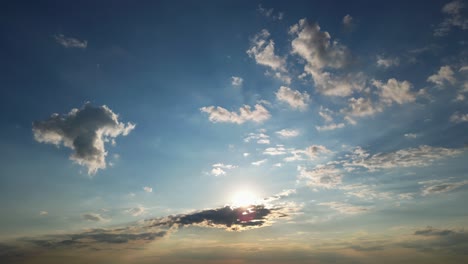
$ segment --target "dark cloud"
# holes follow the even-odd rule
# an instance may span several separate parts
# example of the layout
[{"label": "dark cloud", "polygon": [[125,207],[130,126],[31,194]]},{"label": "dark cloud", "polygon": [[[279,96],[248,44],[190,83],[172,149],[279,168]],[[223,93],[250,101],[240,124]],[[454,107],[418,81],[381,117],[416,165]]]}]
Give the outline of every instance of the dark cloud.
[{"label": "dark cloud", "polygon": [[414,231],[414,237],[424,237],[424,239],[418,239],[413,241],[402,243],[402,247],[412,248],[416,249],[420,251],[439,251],[467,255],[468,253],[467,249],[468,247],[468,234],[465,230],[449,229],[439,229],[431,227],[426,227],[426,228]]},{"label": "dark cloud", "polygon": [[32,128],[35,140],[42,143],[50,143],[58,146],[63,145],[73,150],[70,159],[88,168],[88,174],[95,174],[97,170],[106,168],[106,163],[105,159],[107,152],[104,146],[106,142],[110,142],[115,145],[115,138],[120,135],[126,136],[132,130],[136,127],[131,123],[125,124],[119,121],[118,116],[108,106],[93,107],[89,102],[80,109],[73,109],[66,115],[53,114],[46,120],[33,122]]}]

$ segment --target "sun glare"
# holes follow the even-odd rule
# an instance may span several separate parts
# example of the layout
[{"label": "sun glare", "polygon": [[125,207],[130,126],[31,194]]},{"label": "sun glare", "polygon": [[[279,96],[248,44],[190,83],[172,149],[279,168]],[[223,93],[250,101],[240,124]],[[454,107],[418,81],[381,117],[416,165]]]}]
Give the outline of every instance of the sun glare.
[{"label": "sun glare", "polygon": [[245,190],[241,191],[240,191],[234,194],[232,198],[232,205],[236,207],[243,207],[256,204],[258,202],[259,198],[253,193],[249,191]]}]

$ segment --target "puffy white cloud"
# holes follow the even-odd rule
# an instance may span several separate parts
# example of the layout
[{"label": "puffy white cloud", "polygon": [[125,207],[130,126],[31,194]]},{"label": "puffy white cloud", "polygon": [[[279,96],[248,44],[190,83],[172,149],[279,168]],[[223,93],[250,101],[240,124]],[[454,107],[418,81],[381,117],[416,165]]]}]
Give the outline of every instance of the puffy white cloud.
[{"label": "puffy white cloud", "polygon": [[368,211],[372,208],[371,207],[361,206],[350,205],[350,204],[338,202],[327,202],[323,203],[319,203],[319,205],[326,206],[338,211],[343,214],[354,214],[363,213]]},{"label": "puffy white cloud", "polygon": [[429,181],[420,182],[418,183],[423,185],[421,192],[422,191],[423,196],[434,194],[438,194],[448,192],[466,185],[468,185],[468,181],[467,180],[459,182],[450,182],[443,180],[431,180]]},{"label": "puffy white cloud", "polygon": [[386,84],[380,81],[376,80],[373,81],[373,85],[379,89],[379,97],[382,102],[390,106],[393,102],[400,104],[406,103],[408,102],[412,102],[416,100],[416,93],[411,92],[412,84],[406,80],[401,82],[393,78],[387,80]]},{"label": "puffy white cloud", "polygon": [[224,108],[219,106],[209,106],[200,108],[200,112],[204,112],[209,114],[209,120],[214,123],[221,122],[241,124],[247,121],[250,121],[260,123],[264,121],[269,119],[271,116],[268,110],[264,106],[260,104],[255,104],[253,111],[249,105],[245,105],[239,109],[239,113],[235,112],[231,112]]},{"label": "puffy white cloud", "polygon": [[342,183],[342,179],[343,175],[339,169],[332,165],[318,165],[313,169],[309,170],[303,167],[299,166],[298,168],[299,174],[298,179],[305,179],[308,186],[313,187],[317,187],[330,189],[331,188],[335,188]]},{"label": "puffy white cloud", "polygon": [[85,213],[87,214],[83,214],[82,217],[84,220],[97,222],[102,221],[107,221],[107,219],[103,218],[100,214],[90,213]]},{"label": "puffy white cloud", "polygon": [[279,136],[284,137],[288,138],[291,137],[295,137],[299,135],[300,134],[298,130],[292,129],[281,129],[283,130],[276,131],[276,134],[281,135]]},{"label": "puffy white cloud", "polygon": [[244,82],[243,78],[234,76],[232,76],[231,79],[231,84],[236,87],[239,87],[243,85],[243,80]]},{"label": "puffy white cloud", "polygon": [[321,145],[312,145],[304,149],[288,149],[289,153],[293,156],[286,157],[283,161],[289,162],[301,160],[303,160],[307,158],[312,160],[318,157],[319,155],[332,153],[332,151]]},{"label": "puffy white cloud", "polygon": [[415,138],[419,137],[419,135],[414,133],[405,133],[404,136],[405,137],[409,139],[417,139]]},{"label": "puffy white cloud", "polygon": [[383,169],[413,167],[419,167],[428,166],[441,159],[458,155],[462,153],[462,150],[458,149],[452,149],[440,147],[433,147],[425,145],[421,145],[421,146],[414,148],[401,149],[394,152],[384,153],[379,153],[371,155],[361,148],[356,148],[353,153],[349,156],[350,160],[344,163],[344,167],[362,167],[372,171]]},{"label": "puffy white cloud", "polygon": [[442,66],[436,74],[432,75],[427,78],[427,81],[435,84],[440,87],[442,87],[447,83],[453,85],[457,82],[454,76],[454,73],[450,66],[446,65],[447,66]]},{"label": "puffy white cloud", "polygon": [[252,41],[252,46],[247,50],[247,54],[252,58],[254,58],[257,64],[263,65],[269,67],[275,71],[286,71],[285,64],[286,66],[286,59],[275,54],[275,44],[273,40],[268,40],[271,34],[265,29],[264,29],[254,37]]},{"label": "puffy white cloud", "polygon": [[310,100],[310,95],[306,92],[302,93],[298,91],[282,85],[276,93],[276,97],[279,101],[286,102],[291,108],[301,110],[305,110],[307,107]]},{"label": "puffy white cloud", "polygon": [[259,144],[270,144],[269,136],[263,132],[267,132],[263,130],[261,130],[257,133],[249,133],[247,137],[245,139],[244,137],[244,142],[251,142],[252,140],[256,140],[256,143]]},{"label": "puffy white cloud", "polygon": [[352,22],[354,21],[352,16],[348,14],[344,16],[342,20],[342,23],[345,29],[349,29],[352,28],[354,23]]},{"label": "puffy white cloud", "polygon": [[370,99],[361,97],[359,98],[352,98],[348,99],[348,107],[340,110],[341,113],[345,114],[345,118],[348,122],[352,124],[356,124],[355,117],[360,117],[371,116],[379,112],[382,112],[383,110],[382,106],[375,103]]},{"label": "puffy white cloud", "polygon": [[400,59],[397,57],[392,58],[390,57],[385,58],[382,56],[377,56],[377,64],[379,67],[388,68],[392,67],[393,66],[398,66],[400,62]]},{"label": "puffy white cloud", "polygon": [[212,175],[217,176],[226,175],[226,170],[225,172],[222,168],[218,167],[214,167],[213,169],[212,167],[211,173]]},{"label": "puffy white cloud", "polygon": [[246,152],[244,153],[243,154],[244,157],[247,157],[251,154]]},{"label": "puffy white cloud", "polygon": [[315,127],[317,131],[328,131],[343,128],[345,127],[345,124],[343,123],[332,123],[330,124],[329,124],[321,126],[317,126]]},{"label": "puffy white cloud", "polygon": [[329,123],[333,121],[333,116],[332,118],[333,111],[332,111],[329,109],[322,106],[321,106],[319,111],[319,115],[323,118],[325,122]]},{"label": "puffy white cloud", "polygon": [[144,186],[146,187],[143,187],[143,190],[148,193],[151,193],[153,190],[153,188],[148,186]]},{"label": "puffy white cloud", "polygon": [[452,122],[457,123],[468,122],[468,114],[463,114],[459,112],[455,112],[455,113],[451,115],[450,120]]},{"label": "puffy white cloud", "polygon": [[80,40],[75,38],[69,37],[67,37],[62,34],[58,34],[53,36],[57,43],[58,43],[64,47],[67,48],[76,48],[85,49],[87,46],[87,41],[85,40]]},{"label": "puffy white cloud", "polygon": [[35,140],[42,143],[48,143],[56,145],[63,145],[73,150],[70,159],[81,165],[86,166],[90,175],[95,174],[98,169],[106,169],[106,163],[105,159],[107,152],[104,147],[105,143],[110,141],[115,144],[115,138],[121,135],[126,136],[135,128],[135,124],[129,123],[125,124],[119,121],[119,116],[106,106],[94,107],[87,102],[82,109],[72,109],[69,113],[64,115],[54,114],[49,118],[43,121],[34,121],[32,128]]},{"label": "puffy white cloud", "polygon": [[284,155],[288,153],[286,149],[282,145],[278,145],[275,147],[271,147],[264,150],[263,154],[266,155],[274,156],[279,155]]},{"label": "puffy white cloud", "polygon": [[468,30],[468,19],[462,16],[461,11],[465,6],[463,2],[459,0],[455,0],[443,6],[442,12],[448,16],[434,29],[434,35],[439,37],[444,36],[448,34],[452,28],[459,28],[463,30]]},{"label": "puffy white cloud", "polygon": [[267,159],[262,159],[264,160],[255,161],[257,162],[252,162],[251,164],[255,166],[259,166],[267,162]]},{"label": "puffy white cloud", "polygon": [[219,176],[226,175],[227,172],[224,170],[230,170],[236,168],[237,168],[237,166],[229,164],[217,163],[212,165],[213,169],[212,167],[211,174],[214,176]]},{"label": "puffy white cloud", "polygon": [[339,75],[324,71],[315,69],[307,65],[305,67],[305,71],[312,76],[315,86],[315,90],[323,95],[345,97],[351,95],[355,91],[361,91],[365,88],[366,80],[366,76],[362,73],[350,73]]}]

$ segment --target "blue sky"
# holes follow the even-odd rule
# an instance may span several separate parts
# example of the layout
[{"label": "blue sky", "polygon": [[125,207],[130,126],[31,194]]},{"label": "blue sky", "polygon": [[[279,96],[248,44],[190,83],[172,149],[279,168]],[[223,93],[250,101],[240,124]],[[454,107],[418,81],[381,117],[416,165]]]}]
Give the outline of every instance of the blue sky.
[{"label": "blue sky", "polygon": [[137,3],[124,1],[38,2],[17,1],[5,4],[1,12],[1,44],[0,204],[3,212],[0,221],[0,258],[9,263],[102,262],[145,263],[373,263],[384,256],[387,262],[436,263],[458,263],[466,260],[468,211],[463,203],[468,197],[467,153],[468,95],[468,1],[350,1],[222,1],[144,1]]}]

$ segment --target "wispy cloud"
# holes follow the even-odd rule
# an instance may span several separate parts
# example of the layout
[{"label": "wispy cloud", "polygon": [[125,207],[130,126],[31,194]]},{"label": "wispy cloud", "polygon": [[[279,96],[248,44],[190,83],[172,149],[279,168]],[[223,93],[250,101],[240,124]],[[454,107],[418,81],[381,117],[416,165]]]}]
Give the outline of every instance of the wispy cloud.
[{"label": "wispy cloud", "polygon": [[76,38],[71,37],[67,37],[62,34],[58,34],[53,36],[57,43],[58,43],[64,47],[67,48],[76,48],[85,49],[87,46],[88,42],[85,40],[80,40]]}]

